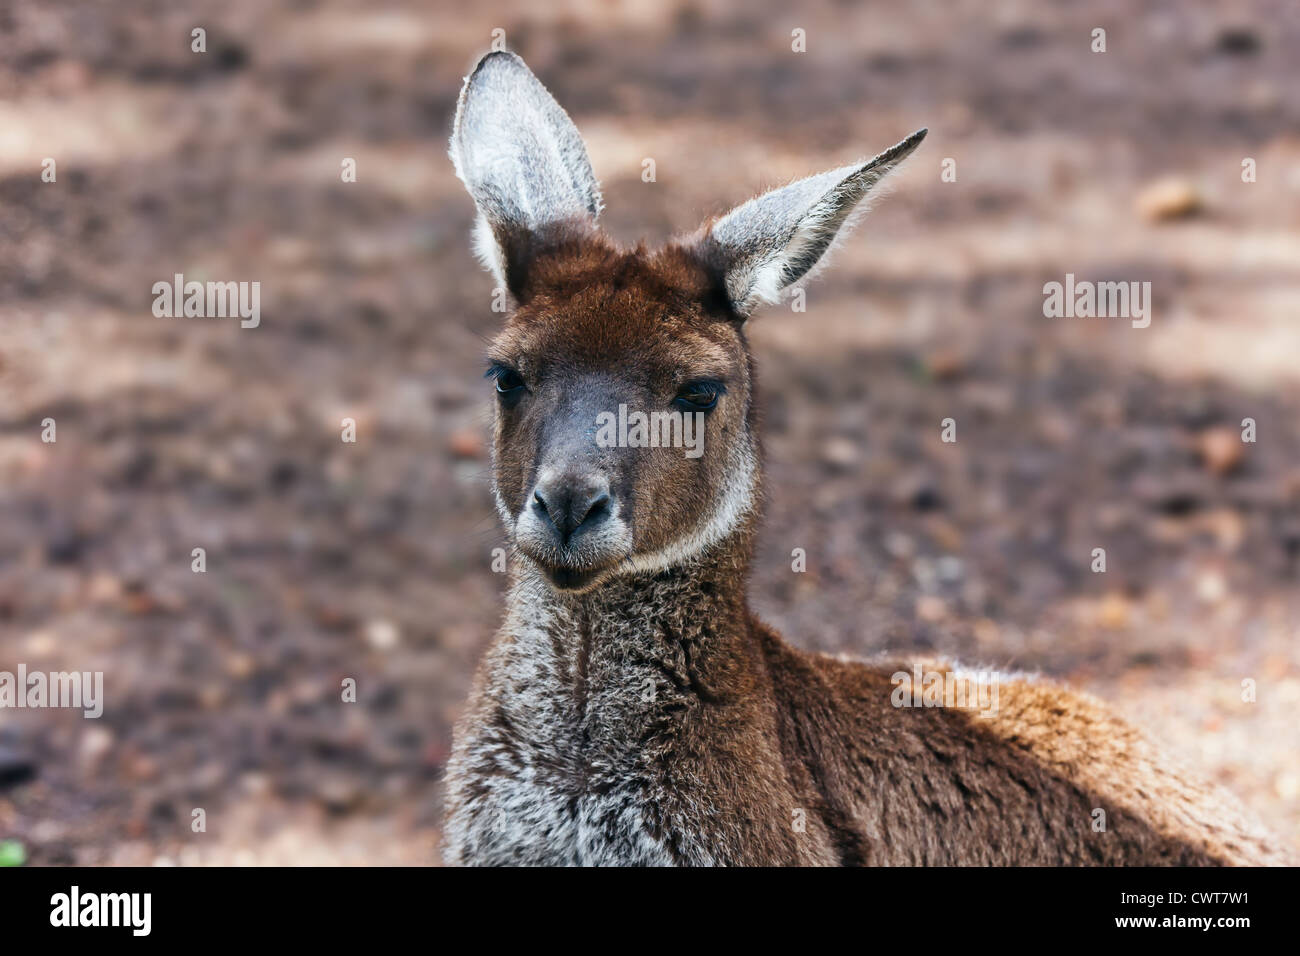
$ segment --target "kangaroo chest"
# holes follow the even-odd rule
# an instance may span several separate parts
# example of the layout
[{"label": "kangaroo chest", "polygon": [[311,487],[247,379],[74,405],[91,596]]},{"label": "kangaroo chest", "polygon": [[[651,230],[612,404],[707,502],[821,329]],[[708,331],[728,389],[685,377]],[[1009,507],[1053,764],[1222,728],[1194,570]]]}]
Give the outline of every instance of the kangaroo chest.
[{"label": "kangaroo chest", "polygon": [[709,812],[707,796],[695,791],[672,751],[684,710],[692,706],[690,663],[666,651],[653,630],[608,620],[600,631],[559,611],[510,616],[511,639],[498,644],[488,657],[488,695],[458,744],[453,786],[473,798],[462,803],[453,826],[464,830],[460,843],[472,848],[476,862],[570,865],[659,865],[716,862],[703,835]]}]

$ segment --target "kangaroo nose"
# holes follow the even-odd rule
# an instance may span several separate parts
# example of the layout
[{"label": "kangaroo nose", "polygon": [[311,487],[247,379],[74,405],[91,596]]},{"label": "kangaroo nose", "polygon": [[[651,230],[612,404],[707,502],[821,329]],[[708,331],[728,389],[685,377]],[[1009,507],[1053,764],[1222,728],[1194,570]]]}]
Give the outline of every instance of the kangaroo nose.
[{"label": "kangaroo nose", "polygon": [[567,543],[571,536],[581,527],[592,527],[608,517],[610,510],[610,499],[607,482],[602,479],[575,479],[571,477],[562,477],[540,484],[534,490],[532,506],[552,524],[558,532],[562,543]]}]

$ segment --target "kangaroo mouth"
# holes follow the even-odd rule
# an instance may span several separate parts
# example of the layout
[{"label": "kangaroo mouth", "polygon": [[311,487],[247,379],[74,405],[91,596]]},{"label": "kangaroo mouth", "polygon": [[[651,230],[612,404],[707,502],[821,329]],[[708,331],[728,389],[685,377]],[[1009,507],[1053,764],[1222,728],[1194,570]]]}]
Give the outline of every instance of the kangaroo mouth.
[{"label": "kangaroo mouth", "polygon": [[592,569],[579,569],[566,567],[542,566],[543,571],[549,581],[557,590],[572,591],[580,591],[595,583],[604,571],[604,568]]},{"label": "kangaroo mouth", "polygon": [[562,554],[537,554],[525,544],[520,548],[524,556],[541,571],[546,580],[558,591],[580,591],[591,587],[618,564],[618,560],[613,558],[590,560],[573,560]]},{"label": "kangaroo mouth", "polygon": [[614,521],[604,524],[600,535],[578,535],[575,540],[563,543],[557,542],[554,534],[535,520],[535,516],[530,512],[525,515],[516,531],[515,542],[523,556],[538,568],[549,584],[558,591],[582,591],[594,586],[624,561],[631,552],[630,531],[620,522]]}]

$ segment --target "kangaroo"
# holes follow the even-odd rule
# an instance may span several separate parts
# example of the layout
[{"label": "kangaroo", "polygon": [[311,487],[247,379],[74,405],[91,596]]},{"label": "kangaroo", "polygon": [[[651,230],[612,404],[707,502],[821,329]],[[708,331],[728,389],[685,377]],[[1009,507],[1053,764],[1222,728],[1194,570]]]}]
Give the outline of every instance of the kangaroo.
[{"label": "kangaroo", "polygon": [[[1230,798],[1182,770],[1098,701],[1026,675],[996,674],[997,706],[900,706],[900,673],[938,672],[947,684],[966,673],[945,661],[849,661],[796,650],[748,611],[745,585],[763,496],[753,362],[744,325],[753,312],[812,271],[864,207],[869,192],[923,142],[924,128],[874,157],[767,192],[659,250],[620,249],[598,230],[602,198],[583,141],[569,117],[517,55],[495,51],[479,61],[460,93],[449,153],[477,208],[476,250],[514,306],[487,356],[496,399],[492,472],[496,505],[511,543],[505,620],[479,667],[448,768],[444,857],[452,864],[607,865],[1254,864],[1283,862],[1281,845],[1244,816]],[[701,424],[702,454],[692,457],[668,442],[600,441],[601,422],[623,407],[644,413],[676,412]]]}]

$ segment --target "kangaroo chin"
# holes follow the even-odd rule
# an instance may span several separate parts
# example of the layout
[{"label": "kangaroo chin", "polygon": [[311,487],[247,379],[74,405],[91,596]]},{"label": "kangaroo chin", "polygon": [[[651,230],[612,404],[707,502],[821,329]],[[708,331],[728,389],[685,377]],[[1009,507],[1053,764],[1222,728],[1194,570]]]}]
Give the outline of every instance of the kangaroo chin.
[{"label": "kangaroo chin", "polygon": [[[620,249],[596,227],[602,198],[582,140],[568,116],[516,55],[492,52],[467,77],[458,105],[450,155],[478,210],[478,252],[514,305],[487,355],[496,393],[493,480],[497,506],[513,545],[505,620],[480,665],[449,763],[445,858],[459,864],[843,865],[876,864],[1038,865],[1249,864],[1285,862],[1280,844],[1248,819],[1230,797],[1182,769],[1097,700],[1024,675],[979,672],[980,693],[965,695],[972,674],[945,660],[846,661],[796,650],[749,612],[745,587],[763,493],[752,358],[744,326],[750,314],[814,271],[859,216],[872,189],[922,143],[923,129],[874,157],[767,192],[659,250]],[[690,454],[674,444],[671,423],[691,415]],[[664,429],[655,440],[622,439],[628,421]],[[619,440],[596,440],[609,422],[618,422]]]}]

